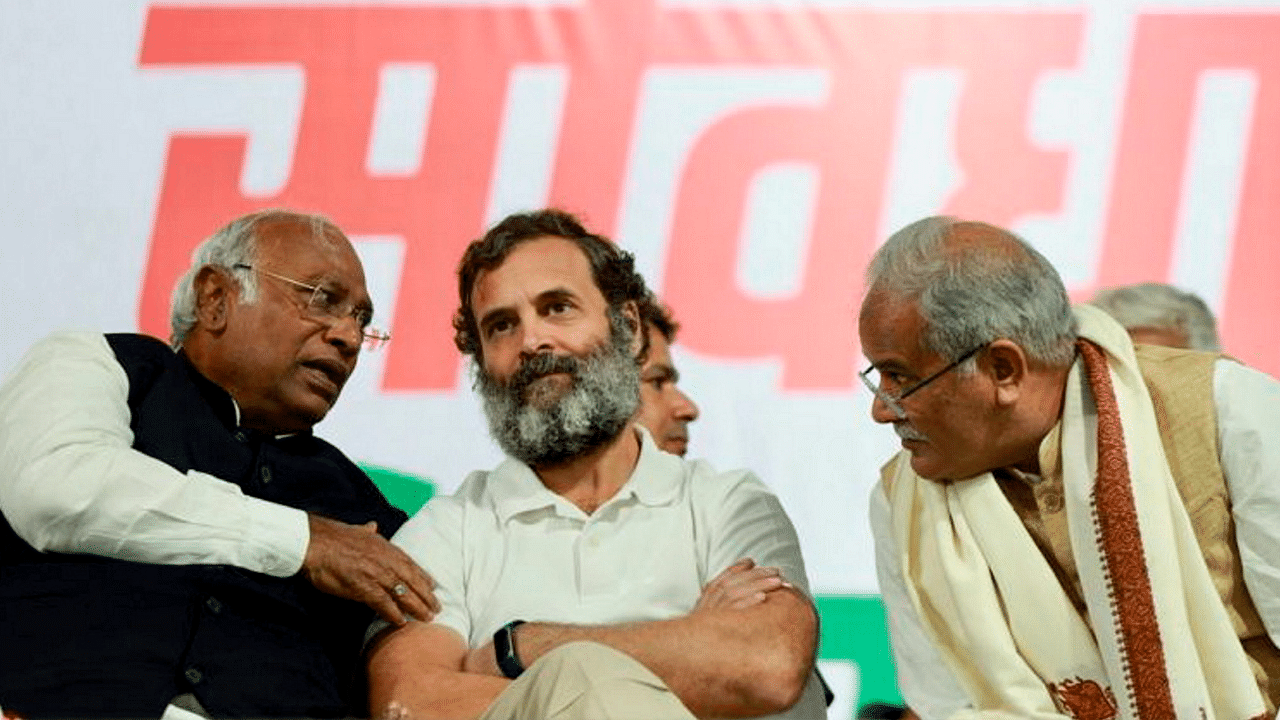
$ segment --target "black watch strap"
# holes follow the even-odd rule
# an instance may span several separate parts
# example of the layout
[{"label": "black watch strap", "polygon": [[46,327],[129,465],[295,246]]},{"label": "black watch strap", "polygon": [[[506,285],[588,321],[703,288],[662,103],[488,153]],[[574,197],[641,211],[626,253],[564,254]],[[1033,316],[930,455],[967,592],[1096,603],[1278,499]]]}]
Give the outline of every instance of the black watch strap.
[{"label": "black watch strap", "polygon": [[516,679],[523,673],[525,669],[518,656],[515,643],[514,629],[526,622],[522,620],[514,620],[499,628],[494,634],[493,639],[497,665],[504,675],[510,679]]}]

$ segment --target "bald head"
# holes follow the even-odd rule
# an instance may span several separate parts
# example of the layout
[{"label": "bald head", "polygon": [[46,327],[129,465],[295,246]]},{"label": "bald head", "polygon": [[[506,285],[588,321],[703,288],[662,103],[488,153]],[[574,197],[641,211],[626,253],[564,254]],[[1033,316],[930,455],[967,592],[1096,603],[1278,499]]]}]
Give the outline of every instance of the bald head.
[{"label": "bald head", "polygon": [[985,254],[992,257],[1002,257],[1011,261],[1016,260],[1023,262],[1029,261],[1029,246],[1012,233],[1000,227],[977,221],[953,221],[944,237],[944,245],[951,254],[972,253]]},{"label": "bald head", "polygon": [[1075,326],[1065,289],[1055,270],[1040,253],[1009,231],[989,224],[933,216],[907,226],[889,238],[872,259],[859,322],[861,349],[872,367],[863,374],[875,393],[871,415],[877,422],[892,423],[911,459],[912,468],[923,478],[959,481],[993,468],[1011,466],[1037,473],[1039,443],[1058,418],[1068,369],[1074,356]]},{"label": "bald head", "polygon": [[1052,366],[1068,365],[1073,355],[1075,328],[1066,291],[1057,272],[1038,251],[1009,231],[989,224],[936,216],[914,222],[891,236],[874,256],[867,272],[867,294],[863,304],[863,316],[886,304],[916,303],[923,323],[921,347],[951,361],[977,345],[1005,337],[1021,345],[1031,359]]}]

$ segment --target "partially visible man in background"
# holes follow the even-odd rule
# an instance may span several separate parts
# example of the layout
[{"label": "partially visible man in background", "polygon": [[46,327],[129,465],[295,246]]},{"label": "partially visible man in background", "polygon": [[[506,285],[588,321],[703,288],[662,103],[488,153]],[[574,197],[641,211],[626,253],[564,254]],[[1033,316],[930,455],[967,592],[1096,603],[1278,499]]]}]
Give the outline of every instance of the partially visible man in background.
[{"label": "partially visible man in background", "polygon": [[1205,302],[1196,295],[1162,283],[1149,282],[1101,289],[1090,303],[1105,311],[1126,329],[1135,343],[1162,345],[1178,348],[1208,351],[1221,351],[1215,318]]},{"label": "partially visible man in background", "polygon": [[373,312],[360,261],[342,231],[322,217],[271,209],[238,218],[203,242],[173,294],[172,348],[156,338],[133,334],[61,333],[37,343],[0,391],[0,697],[7,711],[26,717],[338,717],[363,713],[366,700],[358,650],[374,609],[391,623],[432,616],[438,607],[427,575],[387,539],[405,520],[352,461],[310,432],[335,403],[364,346],[388,339],[369,325]]},{"label": "partially visible man in background", "polygon": [[699,408],[678,386],[680,375],[673,362],[670,349],[679,327],[668,310],[652,294],[640,304],[640,317],[648,337],[649,349],[641,370],[640,408],[635,420],[648,429],[657,445],[666,452],[681,456],[686,454],[689,441],[688,425],[699,417]]}]

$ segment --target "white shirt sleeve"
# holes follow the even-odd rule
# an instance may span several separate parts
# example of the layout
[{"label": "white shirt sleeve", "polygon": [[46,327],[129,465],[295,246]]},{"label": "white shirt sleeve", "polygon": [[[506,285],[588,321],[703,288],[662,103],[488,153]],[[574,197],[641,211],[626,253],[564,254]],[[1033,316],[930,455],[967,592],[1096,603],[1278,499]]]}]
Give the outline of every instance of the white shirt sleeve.
[{"label": "white shirt sleeve", "polygon": [[1259,371],[1229,360],[1220,360],[1215,364],[1214,393],[1217,410],[1221,465],[1228,485],[1236,528],[1236,540],[1243,567],[1245,583],[1273,642],[1280,644],[1280,382]]},{"label": "white shirt sleeve", "polygon": [[420,566],[430,574],[434,582],[434,592],[442,608],[430,622],[450,628],[466,641],[471,635],[470,614],[466,605],[463,559],[465,501],[460,493],[450,496],[438,495],[432,498],[398,530],[391,542],[400,547]]},{"label": "white shirt sleeve", "polygon": [[[783,577],[812,602],[812,597],[796,532],[779,499],[751,472],[741,470],[716,475],[707,462],[695,461],[695,475],[691,480],[691,490],[711,493],[698,499],[696,511],[706,513],[707,523],[703,526],[714,538],[708,551],[705,584],[726,568],[742,558],[751,558],[759,566],[778,567]],[[800,697],[794,705],[782,713],[761,720],[774,720],[825,717],[826,709],[815,666]]]},{"label": "white shirt sleeve", "polygon": [[62,332],[36,344],[0,389],[0,510],[18,535],[39,551],[91,554],[155,564],[227,564],[284,578],[300,570],[310,535],[304,511],[244,495],[237,485],[197,471],[183,473],[132,448],[127,378],[102,334]]},{"label": "white shirt sleeve", "polygon": [[925,632],[918,614],[908,594],[902,570],[902,559],[892,529],[890,504],[882,482],[876,484],[870,499],[870,523],[874,540],[877,577],[887,618],[891,647],[899,688],[906,704],[923,720],[942,720],[970,706],[967,696]]},{"label": "white shirt sleeve", "polygon": [[727,472],[711,479],[706,474],[715,472],[703,461],[696,461],[698,475],[691,479],[692,491],[714,493],[698,502],[698,510],[707,514],[706,526],[715,540],[710,546],[704,583],[708,582],[726,568],[743,558],[751,558],[759,566],[778,567],[786,580],[810,597],[809,585],[795,529],[778,499],[754,474],[744,471]]}]

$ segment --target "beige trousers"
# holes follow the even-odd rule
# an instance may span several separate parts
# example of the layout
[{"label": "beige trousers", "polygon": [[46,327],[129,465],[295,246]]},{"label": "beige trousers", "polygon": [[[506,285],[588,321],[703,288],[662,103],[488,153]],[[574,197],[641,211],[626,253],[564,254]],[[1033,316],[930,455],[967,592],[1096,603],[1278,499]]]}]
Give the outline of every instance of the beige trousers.
[{"label": "beige trousers", "polygon": [[551,720],[692,720],[694,716],[659,678],[640,663],[626,654],[604,645],[592,642],[574,642],[559,647],[538,660],[500,694],[479,720],[528,720],[533,718]]}]

